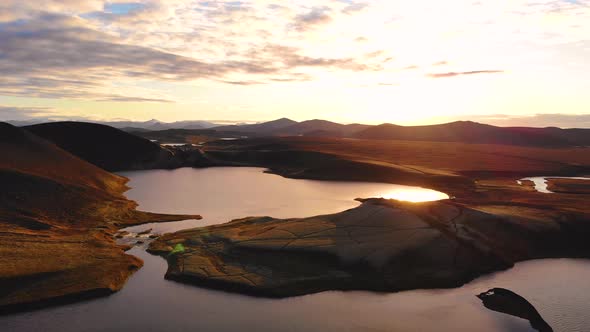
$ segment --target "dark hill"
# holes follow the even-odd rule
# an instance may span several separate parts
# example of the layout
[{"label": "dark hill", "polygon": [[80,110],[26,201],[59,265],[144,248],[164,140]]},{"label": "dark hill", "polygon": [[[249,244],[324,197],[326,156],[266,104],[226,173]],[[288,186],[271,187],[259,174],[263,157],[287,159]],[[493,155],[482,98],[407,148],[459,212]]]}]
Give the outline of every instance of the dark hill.
[{"label": "dark hill", "polygon": [[172,157],[171,152],[148,140],[105,125],[80,122],[54,122],[23,127],[27,130],[54,143],[63,149],[85,160],[106,170],[113,171],[161,167]]},{"label": "dark hill", "polygon": [[142,265],[142,260],[124,253],[123,249],[115,244],[113,236],[119,225],[130,225],[147,222],[184,219],[186,216],[167,216],[135,211],[136,203],[125,198],[123,194],[127,189],[127,179],[110,173],[71,154],[52,143],[25,130],[0,122],[0,264],[0,315],[13,311],[84,299],[89,297],[109,294],[120,289],[130,275]]},{"label": "dark hill", "polygon": [[285,118],[256,124],[223,126],[211,128],[219,132],[247,133],[252,136],[312,136],[335,137],[349,137],[355,133],[370,127],[369,125],[355,124],[351,124],[345,125],[329,121],[317,119],[298,122]]},{"label": "dark hill", "polygon": [[297,122],[287,118],[282,118],[275,120],[261,123],[241,125],[235,125],[221,126],[210,128],[218,131],[239,132],[248,133],[253,133],[258,135],[262,135],[269,134],[275,131],[297,124]]},{"label": "dark hill", "polygon": [[368,125],[354,124],[345,125],[324,120],[314,119],[316,120],[311,120],[300,122],[284,128],[274,131],[274,134],[297,136],[318,136],[341,137],[347,137],[352,135],[371,126]]},{"label": "dark hill", "polygon": [[467,121],[459,121],[450,123],[437,125],[407,127],[390,124],[384,124],[368,128],[355,134],[356,138],[368,139],[449,142],[517,145],[557,147],[561,146],[586,145],[590,142],[590,129],[531,128],[521,127],[499,127]]}]

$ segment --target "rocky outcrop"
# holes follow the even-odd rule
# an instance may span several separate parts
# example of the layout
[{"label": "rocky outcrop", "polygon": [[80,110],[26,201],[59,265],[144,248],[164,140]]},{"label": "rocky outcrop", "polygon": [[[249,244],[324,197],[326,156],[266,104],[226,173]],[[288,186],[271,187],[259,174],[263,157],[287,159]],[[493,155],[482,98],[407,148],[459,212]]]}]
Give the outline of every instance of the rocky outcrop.
[{"label": "rocky outcrop", "polygon": [[[511,267],[515,261],[565,253],[569,247],[566,241],[581,240],[563,232],[558,221],[548,217],[542,221],[519,216],[516,210],[492,213],[468,207],[450,200],[424,203],[409,203],[380,199],[368,199],[359,207],[336,214],[297,219],[275,219],[268,217],[255,217],[236,220],[226,224],[188,230],[162,236],[150,245],[150,252],[167,257],[169,266],[165,278],[261,296],[282,297],[307,294],[327,290],[354,290],[395,291],[420,288],[456,287],[484,273]],[[549,246],[544,242],[553,237],[557,243]]]},{"label": "rocky outcrop", "polygon": [[482,302],[485,307],[491,310],[522,318],[528,320],[534,329],[541,332],[553,332],[553,330],[549,324],[544,320],[534,306],[523,297],[509,290],[502,288],[494,288],[479,294],[477,296]]}]

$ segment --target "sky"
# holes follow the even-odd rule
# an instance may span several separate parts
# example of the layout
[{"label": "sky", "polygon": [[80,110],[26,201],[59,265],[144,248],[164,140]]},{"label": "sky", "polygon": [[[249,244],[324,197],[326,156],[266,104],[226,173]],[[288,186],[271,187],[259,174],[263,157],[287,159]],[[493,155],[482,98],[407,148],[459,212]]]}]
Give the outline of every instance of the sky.
[{"label": "sky", "polygon": [[54,119],[125,120],[145,121],[153,118],[167,122],[185,120],[262,121],[285,117],[300,120],[320,118],[345,123],[393,123],[408,125],[439,123],[461,119],[504,125],[590,127],[590,0],[491,0],[403,1],[399,0],[233,1],[155,0],[132,1],[72,0],[1,0],[0,5],[0,120]]}]

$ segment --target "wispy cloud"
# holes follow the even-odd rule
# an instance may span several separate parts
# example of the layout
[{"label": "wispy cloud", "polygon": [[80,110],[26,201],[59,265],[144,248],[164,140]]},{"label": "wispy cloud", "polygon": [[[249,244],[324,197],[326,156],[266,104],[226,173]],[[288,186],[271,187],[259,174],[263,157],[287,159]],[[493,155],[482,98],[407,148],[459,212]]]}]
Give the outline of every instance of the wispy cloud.
[{"label": "wispy cloud", "polygon": [[331,9],[324,7],[313,7],[310,11],[306,13],[300,14],[295,17],[294,24],[295,29],[299,31],[306,31],[311,29],[319,25],[326,24],[332,21],[332,18],[329,13]]},{"label": "wispy cloud", "polygon": [[[558,99],[571,100],[570,96],[589,89],[581,78],[589,72],[590,0],[563,1],[549,0],[515,0],[507,2],[458,0],[440,1],[372,0],[235,1],[227,0],[204,1],[198,0],[2,0],[0,7],[0,96],[67,99],[76,103],[95,101],[150,103],[146,108],[171,110],[182,107],[198,109],[192,103],[208,101],[201,111],[231,107],[217,97],[225,93],[194,95],[186,91],[220,89],[262,91],[271,83],[277,94],[297,95],[287,88],[326,87],[318,105],[343,105],[341,91],[358,85],[376,87],[375,95],[362,101],[360,96],[369,96],[365,88],[357,96],[352,92],[345,95],[353,106],[373,109],[375,99],[390,103],[400,102],[401,91],[397,96],[390,92],[400,90],[410,97],[414,90],[444,96],[445,86],[465,84],[462,79],[449,80],[453,77],[471,77],[472,89],[486,89],[486,74],[498,74],[495,78],[516,86],[526,94],[529,81],[537,83],[540,73],[559,78],[559,86],[544,81],[538,93],[553,101],[548,103],[537,100],[539,105],[564,105]],[[248,99],[250,109],[271,108],[266,96]],[[519,99],[509,92],[497,90],[497,100]],[[400,89],[379,88],[380,83],[399,82]],[[570,102],[568,112],[581,111],[583,104]],[[299,100],[284,99],[291,109]],[[535,111],[551,112],[548,106],[542,109],[536,106]],[[472,105],[456,103],[468,111]],[[43,105],[44,100],[28,104]],[[176,102],[160,106],[155,103]],[[386,115],[374,113],[374,118]]]},{"label": "wispy cloud", "polygon": [[370,6],[369,3],[365,2],[352,2],[354,3],[350,3],[349,5],[342,9],[342,12],[346,14],[351,14],[362,11]]},{"label": "wispy cloud", "polygon": [[54,113],[55,109],[48,107],[23,107],[1,106],[0,104],[0,121],[12,120],[21,121],[48,115]]},{"label": "wispy cloud", "polygon": [[475,70],[473,71],[453,72],[437,73],[433,73],[427,74],[428,77],[435,78],[444,78],[451,77],[468,75],[487,74],[493,74],[502,73],[505,71],[499,70]]},{"label": "wispy cloud", "polygon": [[[197,59],[152,48],[125,43],[117,36],[88,27],[84,19],[58,14],[43,14],[27,20],[19,20],[3,24],[0,28],[0,71],[4,75],[0,85],[0,95],[116,101],[169,102],[171,97],[135,88],[135,94],[129,94],[134,89],[125,89],[125,94],[110,85],[115,80],[132,85],[139,80],[164,81],[185,81],[208,79],[234,84],[239,82],[265,83],[264,75],[275,76],[271,81],[277,82],[277,76],[284,76],[285,81],[292,80],[293,70],[303,67],[325,67],[356,71],[373,70],[377,67],[353,58],[314,57],[301,55],[298,48],[276,45],[254,45],[251,49],[218,59]],[[314,9],[309,13],[300,17],[301,24],[315,25],[324,21],[323,10]],[[246,10],[241,7],[237,9],[226,5],[224,11],[236,12]],[[236,75],[259,76],[255,81],[249,78],[231,78]]]}]

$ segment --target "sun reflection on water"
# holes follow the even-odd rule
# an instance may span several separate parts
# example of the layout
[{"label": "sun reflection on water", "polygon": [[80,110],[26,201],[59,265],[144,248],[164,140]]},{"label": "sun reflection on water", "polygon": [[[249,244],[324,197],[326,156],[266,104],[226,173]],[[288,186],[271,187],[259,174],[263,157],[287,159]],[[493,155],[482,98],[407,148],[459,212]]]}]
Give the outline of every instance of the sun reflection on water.
[{"label": "sun reflection on water", "polygon": [[450,198],[447,194],[433,190],[421,188],[410,188],[406,189],[397,189],[384,194],[380,197],[387,199],[394,199],[403,201],[416,202],[423,202],[441,200]]}]

